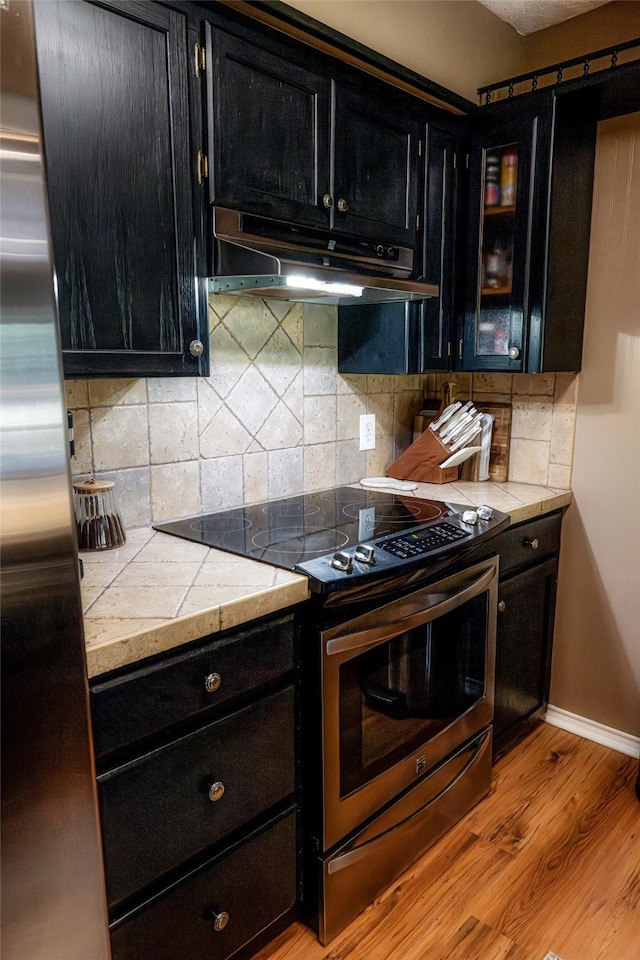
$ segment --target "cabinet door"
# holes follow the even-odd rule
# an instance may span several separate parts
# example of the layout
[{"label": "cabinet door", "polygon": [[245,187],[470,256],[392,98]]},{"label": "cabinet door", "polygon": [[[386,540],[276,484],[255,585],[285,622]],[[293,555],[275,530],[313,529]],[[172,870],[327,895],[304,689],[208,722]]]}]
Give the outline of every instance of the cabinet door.
[{"label": "cabinet door", "polygon": [[458,213],[458,179],[460,168],[461,138],[460,134],[430,125],[426,131],[424,214],[423,276],[427,282],[439,284],[441,296],[423,301],[423,370],[448,370],[451,364],[452,342],[454,334],[457,233],[456,228]]},{"label": "cabinet door", "polygon": [[412,301],[348,306],[338,306],[338,369],[340,373],[405,375],[423,373],[425,369],[425,344],[434,340],[433,330],[425,324],[425,301]]},{"label": "cabinet door", "polygon": [[206,359],[191,356],[189,345],[200,337],[201,303],[196,293],[187,76],[187,29],[185,17],[158,4],[73,2],[64,0],[35,3],[37,43],[50,209],[65,376],[106,376],[187,375],[206,372]]},{"label": "cabinet door", "polygon": [[548,699],[558,566],[557,559],[553,558],[524,571],[500,583],[497,629],[494,724],[494,755],[524,730],[526,721],[538,716],[546,706]]},{"label": "cabinet door", "polygon": [[469,227],[463,366],[465,370],[523,371],[526,352],[526,326],[531,234],[531,187],[536,173],[534,161],[539,120],[536,116],[512,120],[480,132],[472,141],[470,154]]},{"label": "cabinet door", "polygon": [[373,93],[362,94],[333,82],[332,128],[334,147],[332,183],[333,208],[333,227],[337,231],[359,237],[416,247],[418,202],[420,125],[403,108],[401,101],[379,97]]},{"label": "cabinet door", "polygon": [[[322,203],[323,195],[329,192],[329,81],[310,72],[302,64],[273,54],[253,44],[206,25],[212,70],[207,71],[211,162],[210,199],[215,204],[253,213],[319,226],[329,227],[329,211]],[[302,46],[297,58],[302,58]]]}]

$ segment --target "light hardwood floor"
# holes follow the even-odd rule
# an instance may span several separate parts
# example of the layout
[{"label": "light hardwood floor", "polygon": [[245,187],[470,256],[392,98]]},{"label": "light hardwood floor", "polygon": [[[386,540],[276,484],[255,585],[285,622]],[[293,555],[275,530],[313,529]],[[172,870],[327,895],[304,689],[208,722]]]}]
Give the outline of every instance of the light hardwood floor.
[{"label": "light hardwood floor", "polygon": [[255,960],[540,960],[551,950],[564,960],[640,960],[640,806],[634,790],[638,761],[543,723],[495,766],[491,793],[325,948],[307,927],[295,923],[256,956]]}]

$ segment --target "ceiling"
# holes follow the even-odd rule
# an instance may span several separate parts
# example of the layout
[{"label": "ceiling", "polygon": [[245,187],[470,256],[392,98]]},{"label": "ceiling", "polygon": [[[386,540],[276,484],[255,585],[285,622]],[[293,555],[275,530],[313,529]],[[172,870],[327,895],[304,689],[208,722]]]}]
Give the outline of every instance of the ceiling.
[{"label": "ceiling", "polygon": [[482,4],[498,17],[509,24],[521,35],[526,35],[585,13],[590,10],[605,4],[610,0],[478,0]]}]

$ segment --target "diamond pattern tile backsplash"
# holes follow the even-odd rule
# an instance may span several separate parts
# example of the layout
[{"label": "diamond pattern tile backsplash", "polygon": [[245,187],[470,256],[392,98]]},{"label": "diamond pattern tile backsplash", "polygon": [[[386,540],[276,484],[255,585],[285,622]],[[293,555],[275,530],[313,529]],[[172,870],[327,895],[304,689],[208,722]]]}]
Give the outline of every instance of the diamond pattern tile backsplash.
[{"label": "diamond pattern tile backsplash", "polygon": [[[357,481],[364,476],[383,475],[386,467],[411,443],[413,418],[422,406],[423,396],[436,397],[442,380],[456,380],[458,396],[512,400],[513,416],[510,479],[568,488],[570,482],[576,376],[562,374],[527,377],[506,375],[350,376],[337,373],[337,308],[213,295],[210,299],[211,376],[207,378],[155,378],[147,380],[67,381],[67,406],[74,410],[76,455],[72,460],[73,477],[96,474],[114,480],[124,524],[131,527]],[[359,452],[359,418],[362,413],[376,413],[377,443],[374,451]]]}]

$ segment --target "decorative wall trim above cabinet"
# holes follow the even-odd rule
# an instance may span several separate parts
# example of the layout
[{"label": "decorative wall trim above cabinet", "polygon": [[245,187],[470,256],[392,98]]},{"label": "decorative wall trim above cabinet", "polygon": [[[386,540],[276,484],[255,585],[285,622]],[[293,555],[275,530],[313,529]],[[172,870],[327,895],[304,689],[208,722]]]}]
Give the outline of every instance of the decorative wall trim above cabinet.
[{"label": "decorative wall trim above cabinet", "polygon": [[[562,61],[488,85],[478,88],[478,96],[485,99],[487,105],[491,103],[495,93],[507,91],[508,98],[538,91],[541,79],[544,89],[554,88],[573,89],[579,85],[608,83],[612,78],[612,72],[626,74],[624,67],[630,66],[636,67],[640,65],[640,37],[604,48],[569,59]],[[631,62],[620,63],[621,56],[630,58]],[[629,79],[627,75],[624,79],[624,85],[628,87]],[[524,89],[524,85],[530,85],[529,89]]]}]

